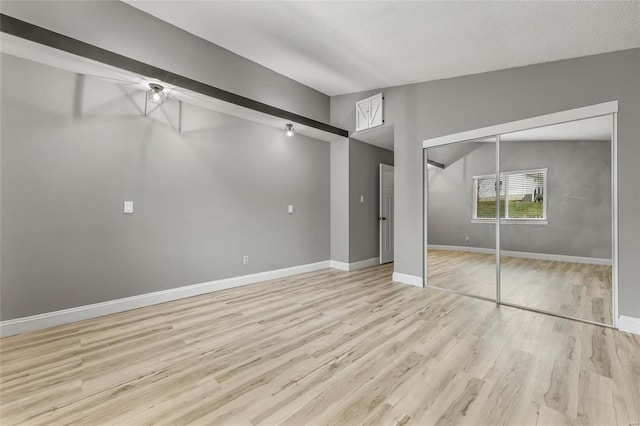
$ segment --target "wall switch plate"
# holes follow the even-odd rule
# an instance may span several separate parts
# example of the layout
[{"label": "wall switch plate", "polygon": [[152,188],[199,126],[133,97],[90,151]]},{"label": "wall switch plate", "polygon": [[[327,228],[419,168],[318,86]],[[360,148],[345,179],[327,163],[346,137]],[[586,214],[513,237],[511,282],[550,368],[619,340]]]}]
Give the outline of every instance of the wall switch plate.
[{"label": "wall switch plate", "polygon": [[360,198],[360,202],[363,203],[364,203],[364,195],[361,195]]},{"label": "wall switch plate", "polygon": [[124,201],[124,213],[127,214],[133,214],[133,201]]},{"label": "wall switch plate", "polygon": [[293,204],[289,204],[291,205],[288,205],[288,212],[289,214],[293,214],[294,210],[294,208]]},{"label": "wall switch plate", "polygon": [[244,256],[243,259],[243,264],[245,264],[245,265],[249,263],[249,256]]}]

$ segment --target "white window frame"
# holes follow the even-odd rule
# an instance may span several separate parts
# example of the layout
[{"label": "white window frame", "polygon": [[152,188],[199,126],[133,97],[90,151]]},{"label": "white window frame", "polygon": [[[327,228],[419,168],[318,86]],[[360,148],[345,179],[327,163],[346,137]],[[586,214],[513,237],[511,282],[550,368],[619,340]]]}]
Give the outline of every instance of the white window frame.
[{"label": "white window frame", "polygon": [[[505,217],[500,219],[500,224],[529,224],[544,225],[548,224],[547,212],[548,208],[547,185],[547,168],[541,168],[537,169],[505,171],[500,172],[500,178],[495,181],[500,182],[504,176],[505,198]],[[535,173],[542,172],[544,177],[543,182],[543,218],[508,218],[508,176],[512,174],[518,174]],[[478,179],[496,179],[496,174],[483,175],[473,176],[473,189],[472,212],[471,223],[496,223],[496,218],[477,218],[477,205]],[[496,187],[497,196],[499,199],[499,192]]]}]

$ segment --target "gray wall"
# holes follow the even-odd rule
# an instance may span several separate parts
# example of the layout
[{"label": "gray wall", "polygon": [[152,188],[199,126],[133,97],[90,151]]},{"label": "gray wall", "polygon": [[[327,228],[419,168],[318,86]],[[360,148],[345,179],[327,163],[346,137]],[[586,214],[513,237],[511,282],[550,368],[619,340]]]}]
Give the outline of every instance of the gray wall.
[{"label": "gray wall", "polygon": [[180,29],[119,1],[3,1],[0,9],[3,13],[106,49],[196,80],[323,122],[329,121],[329,97],[317,91]]},{"label": "gray wall", "polygon": [[354,103],[368,94],[383,91],[385,96],[385,122],[394,125],[395,183],[395,271],[421,277],[423,264],[422,255],[422,196],[423,177],[421,149],[424,139],[614,100],[619,100],[618,142],[619,160],[619,266],[620,314],[640,318],[640,222],[636,219],[640,206],[640,99],[640,49],[622,51],[454,78],[332,97],[331,102],[331,124],[354,131],[355,122]]},{"label": "gray wall", "polygon": [[331,260],[347,263],[349,262],[349,161],[349,138],[343,138],[330,143],[330,160],[331,210]]},{"label": "gray wall", "polygon": [[[184,104],[182,134],[177,133],[177,104],[170,99],[148,117],[142,117],[144,93],[112,82],[89,78],[2,54],[1,153],[1,316],[4,320],[234,276],[328,260],[330,248],[330,144],[297,134],[287,139],[283,131]],[[134,215],[123,215],[123,200],[134,200]],[[287,204],[295,204],[295,214],[287,215]],[[248,265],[241,264],[243,255],[251,257]]]},{"label": "gray wall", "polygon": [[[393,152],[353,139],[349,139],[349,262],[355,262],[370,259],[379,256],[379,163],[393,165]],[[360,195],[364,195],[364,203],[360,202]]]},{"label": "gray wall", "polygon": [[[444,245],[478,247],[494,249],[496,245],[495,240],[495,223],[477,224],[471,224],[473,196],[473,175],[495,174],[495,144],[482,142],[468,142],[448,145],[427,150],[428,158],[445,164],[445,170],[434,167],[427,167],[428,197],[428,208],[427,243],[431,245]],[[465,236],[469,236],[469,242],[465,241]]]},{"label": "gray wall", "polygon": [[[504,224],[501,229],[501,246],[502,250],[611,259],[611,141],[549,141],[541,142],[529,141],[525,142],[501,142],[501,161],[503,170],[510,171],[547,168],[547,189],[546,196],[548,225],[517,224]],[[471,223],[473,204],[473,176],[495,173],[495,145],[487,143],[473,143],[477,148],[444,169],[428,168],[429,215],[427,236],[429,244],[495,248],[495,224]],[[427,150],[430,158],[438,156],[437,151],[448,150],[450,145]]]}]

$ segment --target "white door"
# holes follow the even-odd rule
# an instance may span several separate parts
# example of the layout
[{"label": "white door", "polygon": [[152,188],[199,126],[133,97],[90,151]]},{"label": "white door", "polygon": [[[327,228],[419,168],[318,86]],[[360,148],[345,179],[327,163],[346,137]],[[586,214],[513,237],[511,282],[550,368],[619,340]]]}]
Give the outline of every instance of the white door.
[{"label": "white door", "polygon": [[369,107],[368,126],[369,128],[377,126],[382,125],[384,121],[383,118],[383,98],[382,93],[376,95],[369,98]]},{"label": "white door", "polygon": [[380,264],[391,262],[394,260],[393,234],[394,230],[394,167],[386,164],[380,164],[379,181],[379,206]]},{"label": "white door", "polygon": [[363,100],[356,103],[356,131],[367,129],[369,126],[369,121],[370,99],[368,98]]}]

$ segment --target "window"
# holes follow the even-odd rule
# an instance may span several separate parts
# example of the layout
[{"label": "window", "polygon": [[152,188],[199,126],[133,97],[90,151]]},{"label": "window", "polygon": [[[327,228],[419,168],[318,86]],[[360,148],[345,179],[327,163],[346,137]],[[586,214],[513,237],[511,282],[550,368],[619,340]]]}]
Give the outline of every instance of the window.
[{"label": "window", "polygon": [[499,192],[500,217],[506,223],[512,222],[517,223],[546,223],[546,179],[547,169],[538,169],[534,170],[504,172],[500,174],[500,184],[496,186],[496,175],[477,176],[473,178],[474,184],[474,200],[472,221],[477,222],[494,221],[496,216],[496,189],[499,185]]}]

